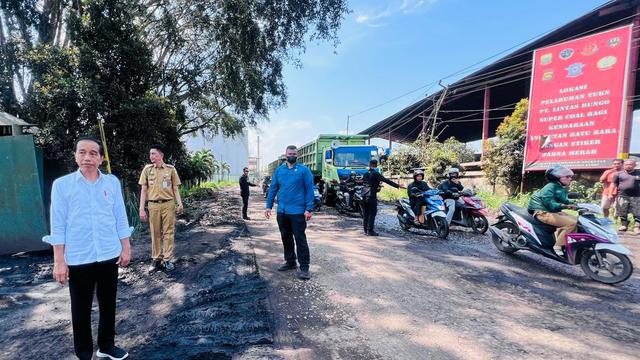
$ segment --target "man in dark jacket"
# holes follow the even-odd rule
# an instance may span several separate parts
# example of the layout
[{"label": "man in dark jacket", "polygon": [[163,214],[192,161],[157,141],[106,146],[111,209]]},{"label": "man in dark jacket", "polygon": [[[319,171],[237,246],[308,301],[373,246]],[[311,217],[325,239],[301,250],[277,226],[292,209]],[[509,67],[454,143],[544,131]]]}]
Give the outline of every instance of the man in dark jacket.
[{"label": "man in dark jacket", "polygon": [[414,181],[407,187],[407,191],[409,198],[411,207],[415,215],[414,221],[418,224],[420,223],[419,218],[421,214],[421,209],[424,204],[426,204],[423,194],[426,191],[430,190],[429,186],[424,180],[424,174],[423,170],[415,170],[413,177]]},{"label": "man in dark jacket", "polygon": [[379,234],[374,231],[374,227],[377,210],[377,193],[380,189],[380,183],[384,182],[396,188],[400,188],[400,185],[392,181],[387,179],[376,170],[378,164],[377,160],[374,159],[370,161],[370,167],[368,172],[364,174],[363,179],[365,189],[363,199],[363,223],[365,235],[372,236],[378,236]]},{"label": "man in dark jacket", "polygon": [[241,191],[241,195],[243,203],[242,214],[243,219],[250,220],[247,214],[248,206],[248,201],[250,193],[249,187],[256,187],[257,185],[252,183],[248,181],[248,177],[249,171],[247,167],[243,167],[243,174],[240,178],[239,181]]},{"label": "man in dark jacket", "polygon": [[438,188],[444,193],[442,196],[444,200],[447,211],[446,218],[448,224],[451,224],[452,219],[454,214],[456,205],[464,205],[459,203],[459,194],[464,188],[459,179],[459,170],[456,168],[450,168],[447,172],[447,178],[444,182],[440,184]]}]

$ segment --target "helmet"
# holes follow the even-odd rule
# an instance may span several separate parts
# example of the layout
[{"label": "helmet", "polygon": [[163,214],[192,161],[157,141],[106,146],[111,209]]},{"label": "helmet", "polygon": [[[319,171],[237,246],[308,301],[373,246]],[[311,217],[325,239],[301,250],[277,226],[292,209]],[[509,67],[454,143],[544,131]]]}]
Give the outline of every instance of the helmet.
[{"label": "helmet", "polygon": [[460,172],[458,168],[452,167],[447,170],[447,177],[450,178],[452,174],[454,174],[459,175]]},{"label": "helmet", "polygon": [[574,174],[572,170],[564,166],[557,165],[551,167],[545,171],[545,178],[550,182],[555,182],[559,181],[560,177],[565,176],[573,176]]},{"label": "helmet", "polygon": [[418,169],[414,171],[413,177],[414,181],[416,180],[417,176],[421,175],[423,178],[424,180],[424,171],[420,169]]}]

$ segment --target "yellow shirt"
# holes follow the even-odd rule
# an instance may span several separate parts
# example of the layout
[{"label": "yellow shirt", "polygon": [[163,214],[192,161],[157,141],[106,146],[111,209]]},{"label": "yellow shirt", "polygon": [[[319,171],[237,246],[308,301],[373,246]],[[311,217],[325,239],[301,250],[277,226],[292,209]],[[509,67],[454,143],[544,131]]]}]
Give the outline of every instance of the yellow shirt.
[{"label": "yellow shirt", "polygon": [[172,165],[164,164],[160,167],[150,164],[145,166],[141,174],[139,181],[139,185],[148,185],[147,198],[152,201],[163,200],[169,200],[175,198],[173,190],[173,186],[177,186],[181,184],[179,177],[176,170]]}]

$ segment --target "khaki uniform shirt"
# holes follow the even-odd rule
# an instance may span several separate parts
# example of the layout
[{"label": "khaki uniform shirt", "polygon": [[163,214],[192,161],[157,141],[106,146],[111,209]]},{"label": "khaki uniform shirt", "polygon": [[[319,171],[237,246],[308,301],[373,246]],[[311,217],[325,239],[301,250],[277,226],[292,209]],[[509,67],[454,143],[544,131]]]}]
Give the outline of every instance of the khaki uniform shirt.
[{"label": "khaki uniform shirt", "polygon": [[177,186],[181,184],[179,177],[176,170],[172,165],[164,164],[159,168],[152,164],[149,164],[144,167],[139,180],[139,185],[148,185],[147,196],[148,200],[154,201],[161,200],[169,200],[175,198],[173,190],[173,186]]}]

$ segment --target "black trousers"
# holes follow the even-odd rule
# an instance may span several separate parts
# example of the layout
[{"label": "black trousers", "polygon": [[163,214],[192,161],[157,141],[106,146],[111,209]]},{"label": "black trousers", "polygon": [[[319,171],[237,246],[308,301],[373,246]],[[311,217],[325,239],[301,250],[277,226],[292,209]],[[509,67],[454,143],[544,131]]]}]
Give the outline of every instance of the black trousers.
[{"label": "black trousers", "polygon": [[117,290],[118,268],[117,262],[118,257],[107,261],[73,266],[69,266],[69,286],[71,301],[72,322],[75,354],[81,359],[91,359],[93,352],[93,347],[91,323],[91,311],[95,290],[99,306],[98,347],[104,351],[109,349],[114,345],[115,329],[116,296]]},{"label": "black trousers", "polygon": [[305,232],[306,228],[306,221],[303,214],[287,214],[277,213],[277,220],[281,236],[284,249],[284,258],[286,263],[292,265],[296,265],[296,257],[302,270],[308,271],[309,267],[310,259],[309,249]]},{"label": "black trousers", "polygon": [[378,202],[377,197],[374,193],[374,195],[370,195],[365,197],[363,201],[363,225],[365,233],[374,230],[375,219],[377,212],[377,208]]},{"label": "black trousers", "polygon": [[241,195],[243,203],[242,214],[243,217],[249,217],[247,216],[248,206],[249,194],[243,194]]}]

